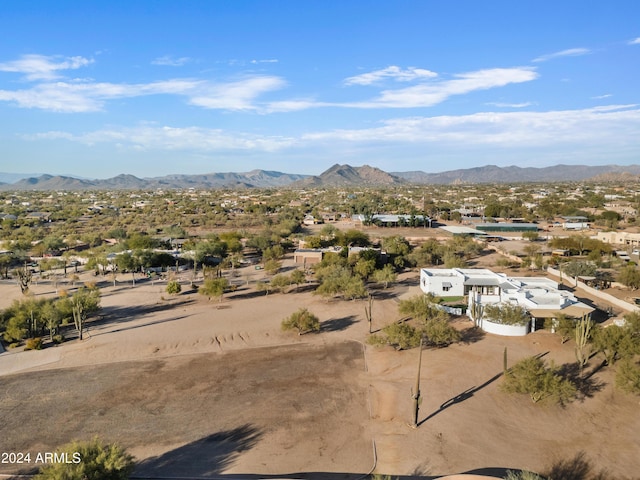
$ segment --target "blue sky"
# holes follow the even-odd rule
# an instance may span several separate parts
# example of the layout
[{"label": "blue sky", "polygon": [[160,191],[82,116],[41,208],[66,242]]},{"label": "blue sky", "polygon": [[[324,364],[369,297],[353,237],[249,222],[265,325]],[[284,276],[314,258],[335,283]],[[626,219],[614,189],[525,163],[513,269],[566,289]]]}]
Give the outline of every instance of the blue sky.
[{"label": "blue sky", "polygon": [[62,173],[102,179],[124,173],[147,177],[178,173],[245,172],[256,168],[317,175],[335,163],[368,164],[389,171],[420,170],[434,172],[492,164],[542,167],[557,164],[640,164],[640,1],[475,0],[225,1],[113,1],[3,2],[0,17],[0,171]]}]

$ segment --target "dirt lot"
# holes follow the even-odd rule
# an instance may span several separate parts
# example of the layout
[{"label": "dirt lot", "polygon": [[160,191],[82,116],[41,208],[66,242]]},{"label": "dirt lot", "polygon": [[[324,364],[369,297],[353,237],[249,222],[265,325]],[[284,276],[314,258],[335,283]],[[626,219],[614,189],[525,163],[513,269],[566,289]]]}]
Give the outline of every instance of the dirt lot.
[{"label": "dirt lot", "polygon": [[[133,288],[124,283],[103,288],[103,319],[90,324],[86,340],[33,352],[9,351],[0,355],[0,437],[3,449],[38,451],[50,449],[73,438],[88,438],[95,434],[124,443],[139,460],[139,471],[148,474],[239,477],[314,472],[306,478],[347,478],[340,473],[367,473],[373,465],[372,440],[377,446],[377,472],[408,476],[431,476],[470,471],[503,472],[507,468],[525,468],[542,472],[562,462],[584,459],[597,471],[604,469],[615,479],[639,478],[640,420],[638,398],[615,391],[611,369],[599,367],[601,358],[592,358],[582,398],[563,408],[550,405],[535,405],[527,398],[500,393],[503,348],[508,347],[510,364],[527,355],[539,354],[567,368],[575,361],[572,342],[561,345],[557,336],[541,331],[519,339],[471,334],[469,322],[458,320],[456,325],[465,332],[465,343],[423,353],[421,427],[411,429],[411,392],[417,369],[417,351],[400,352],[384,348],[361,347],[368,334],[363,301],[325,301],[306,291],[264,296],[243,288],[218,304],[188,293],[164,301],[163,284],[142,282]],[[379,294],[373,308],[375,329],[398,319],[397,298],[418,293],[416,273],[404,275],[400,284]],[[303,305],[319,316],[323,327],[319,334],[300,336],[280,331],[280,320]],[[18,295],[16,285],[1,284],[0,309]],[[53,295],[51,285],[34,286],[35,295]]]},{"label": "dirt lot", "polygon": [[88,439],[97,434],[126,446],[143,461],[138,468],[139,474],[167,476],[210,476],[221,473],[288,473],[298,471],[367,471],[374,465],[370,434],[366,431],[369,416],[362,346],[354,341],[324,346],[304,345],[262,348],[219,354],[204,354],[164,359],[34,372],[0,377],[0,416],[3,420],[2,449],[8,451],[48,451],[74,438]]}]

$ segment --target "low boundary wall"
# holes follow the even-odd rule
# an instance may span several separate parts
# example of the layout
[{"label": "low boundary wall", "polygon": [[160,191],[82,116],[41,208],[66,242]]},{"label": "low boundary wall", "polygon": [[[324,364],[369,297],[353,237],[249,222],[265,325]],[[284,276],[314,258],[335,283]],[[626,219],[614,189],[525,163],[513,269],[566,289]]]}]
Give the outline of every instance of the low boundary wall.
[{"label": "low boundary wall", "polygon": [[556,277],[569,279],[572,284],[590,294],[614,305],[628,312],[640,311],[639,307],[623,300],[617,298],[607,293],[589,286],[573,277],[566,274],[562,274],[559,270],[549,267],[548,267],[546,272]]},{"label": "low boundary wall", "polygon": [[481,320],[480,328],[484,331],[488,333],[504,336],[524,336],[528,334],[530,329],[529,321],[526,325],[507,325],[495,323],[485,318]]}]

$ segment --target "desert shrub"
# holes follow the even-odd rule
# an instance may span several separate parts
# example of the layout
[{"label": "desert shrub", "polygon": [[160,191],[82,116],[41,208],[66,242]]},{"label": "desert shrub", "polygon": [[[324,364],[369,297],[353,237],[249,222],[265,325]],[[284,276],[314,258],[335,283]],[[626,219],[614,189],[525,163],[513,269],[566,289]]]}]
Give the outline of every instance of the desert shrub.
[{"label": "desert shrub", "polygon": [[496,265],[502,267],[511,267],[517,265],[517,262],[505,257],[501,257],[496,261]]},{"label": "desert shrub", "polygon": [[[133,457],[123,448],[116,444],[104,444],[97,437],[88,442],[73,442],[62,447],[56,452],[59,454],[66,453],[69,459],[69,463],[53,463],[42,467],[39,473],[34,479],[39,480],[127,480],[132,472],[134,467]],[[77,463],[73,462],[78,459]]]},{"label": "desert shrub", "polygon": [[544,400],[551,400],[561,404],[566,403],[574,398],[577,391],[575,385],[569,380],[564,378],[557,373],[557,369],[553,365],[547,367],[542,359],[535,357],[527,357],[514,365],[514,366],[505,372],[504,381],[501,387],[504,392],[512,393],[528,394],[534,403]]},{"label": "desert shrub", "polygon": [[628,358],[619,362],[616,373],[616,379],[615,377],[616,386],[626,392],[640,395],[640,364]]},{"label": "desert shrub", "polygon": [[299,335],[306,333],[320,331],[320,324],[319,319],[305,308],[301,308],[282,321],[281,325],[282,331],[297,330]]},{"label": "desert shrub", "polygon": [[175,280],[174,280],[167,282],[166,291],[167,293],[173,295],[180,293],[182,288],[179,282]]},{"label": "desert shrub", "polygon": [[529,471],[525,471],[515,472],[508,469],[507,474],[504,478],[504,480],[544,480],[544,477]]},{"label": "desert shrub", "polygon": [[30,338],[26,340],[25,345],[25,350],[38,350],[42,349],[42,338],[38,337],[34,337],[36,338]]},{"label": "desert shrub", "polygon": [[435,317],[437,318],[428,319],[424,324],[422,331],[428,344],[438,347],[445,347],[453,343],[460,341],[461,337],[460,332],[453,327],[445,318]]},{"label": "desert shrub", "polygon": [[198,287],[198,293],[206,296],[210,299],[212,297],[216,297],[221,300],[223,295],[229,284],[227,278],[207,278],[202,286]]},{"label": "desert shrub", "polygon": [[384,327],[381,335],[375,334],[370,336],[368,340],[369,343],[375,345],[390,345],[400,350],[411,348],[419,346],[422,338],[422,331],[408,324],[404,323],[394,323]]},{"label": "desert shrub", "polygon": [[492,322],[504,325],[525,325],[531,320],[525,309],[517,305],[513,305],[504,303],[504,304],[488,305],[484,307],[484,317]]},{"label": "desert shrub", "polygon": [[58,344],[59,344],[63,343],[65,339],[63,335],[61,334],[56,334],[58,335],[54,335],[52,339],[53,343]]},{"label": "desert shrub", "polygon": [[576,321],[570,318],[566,314],[558,313],[552,321],[551,324],[554,329],[556,334],[560,336],[562,345],[563,344],[570,339],[575,336]]},{"label": "desert shrub", "polygon": [[10,349],[13,349],[18,347],[20,346],[20,342],[13,342],[8,345],[9,350]]}]

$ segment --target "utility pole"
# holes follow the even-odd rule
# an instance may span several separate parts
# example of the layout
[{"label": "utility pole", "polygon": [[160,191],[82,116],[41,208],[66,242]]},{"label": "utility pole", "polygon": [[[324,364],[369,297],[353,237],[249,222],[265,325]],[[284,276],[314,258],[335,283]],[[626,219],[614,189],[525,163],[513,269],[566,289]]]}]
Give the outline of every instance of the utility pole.
[{"label": "utility pole", "polygon": [[414,418],[412,426],[413,428],[417,428],[418,426],[419,406],[421,402],[420,384],[421,368],[421,362],[423,346],[423,340],[421,337],[419,348],[419,354],[418,367],[415,385],[412,397],[413,399],[413,408]]}]

